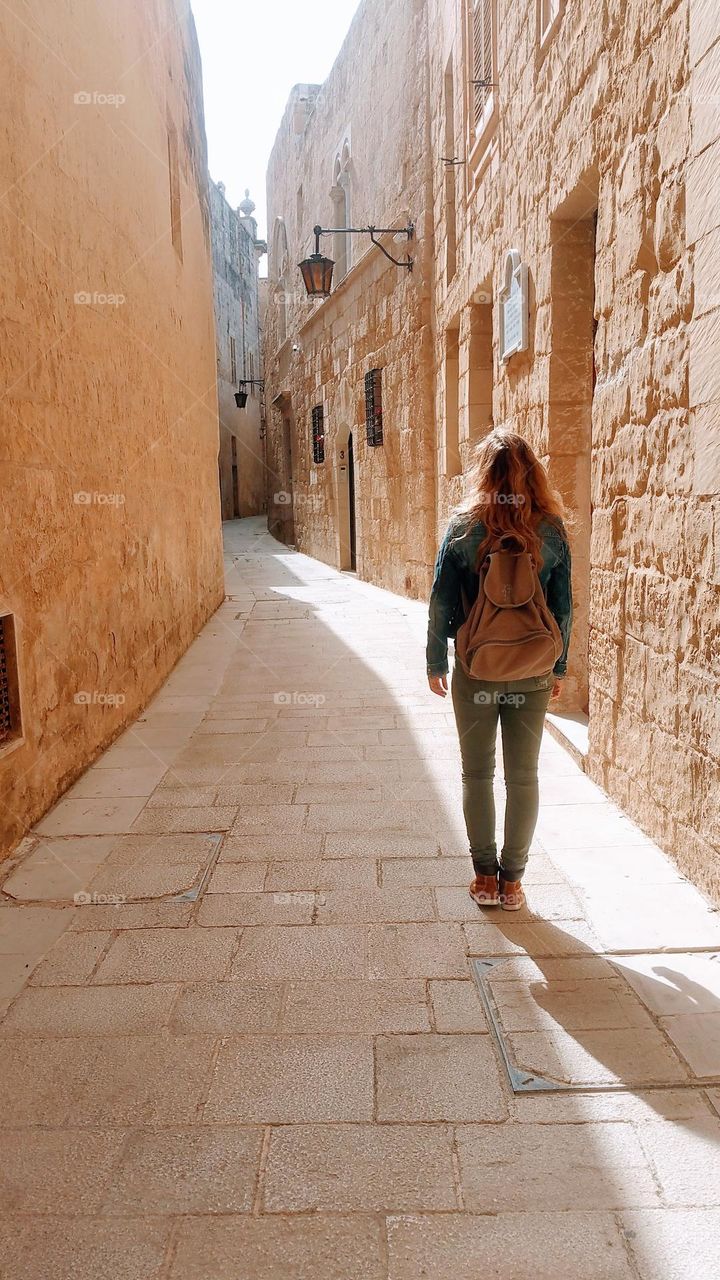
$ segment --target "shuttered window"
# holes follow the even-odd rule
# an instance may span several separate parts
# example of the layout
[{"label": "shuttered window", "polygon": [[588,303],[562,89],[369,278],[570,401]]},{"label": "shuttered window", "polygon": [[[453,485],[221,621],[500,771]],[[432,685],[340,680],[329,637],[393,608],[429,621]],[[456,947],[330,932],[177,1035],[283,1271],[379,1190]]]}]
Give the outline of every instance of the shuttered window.
[{"label": "shuttered window", "polygon": [[374,369],[367,372],[365,378],[366,439],[369,446],[376,447],[383,444],[382,388],[382,370]]},{"label": "shuttered window", "polygon": [[316,465],[324,463],[325,459],[324,411],[323,405],[318,405],[313,408],[311,413],[312,427],[312,438],[313,460]]},{"label": "shuttered window", "polygon": [[493,93],[494,69],[493,46],[493,16],[494,0],[474,0],[473,9],[473,55],[474,105],[474,124],[476,131],[480,128],[485,108]]}]

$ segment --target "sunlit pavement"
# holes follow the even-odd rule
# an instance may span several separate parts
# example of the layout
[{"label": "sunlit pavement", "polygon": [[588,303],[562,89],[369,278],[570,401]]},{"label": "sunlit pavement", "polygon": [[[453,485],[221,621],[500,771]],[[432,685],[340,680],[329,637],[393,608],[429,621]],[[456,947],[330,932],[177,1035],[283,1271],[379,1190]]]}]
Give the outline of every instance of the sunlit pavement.
[{"label": "sunlit pavement", "polygon": [[17,1280],[419,1280],[606,1280],[718,1280],[720,1216],[720,916],[546,734],[542,749],[542,808],[523,913],[480,912],[469,899],[457,747],[450,708],[428,693],[424,673],[425,609],[284,548],[254,519],[227,525],[228,597],[141,719],[88,771],[3,867],[0,1076],[3,1104],[1,1276]]}]

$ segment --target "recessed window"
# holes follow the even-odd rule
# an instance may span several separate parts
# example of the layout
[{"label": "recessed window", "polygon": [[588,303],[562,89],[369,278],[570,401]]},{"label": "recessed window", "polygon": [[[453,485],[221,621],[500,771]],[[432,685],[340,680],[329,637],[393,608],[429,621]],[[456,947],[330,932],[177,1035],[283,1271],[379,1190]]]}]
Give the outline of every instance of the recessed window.
[{"label": "recessed window", "polygon": [[467,120],[469,169],[477,177],[485,167],[497,144],[495,137],[498,117],[497,102],[497,57],[496,50],[497,30],[497,0],[468,0],[467,19],[468,70]]},{"label": "recessed window", "polygon": [[19,687],[15,625],[13,615],[7,614],[0,616],[0,750],[22,734],[20,710]]},{"label": "recessed window", "polygon": [[446,259],[446,279],[449,284],[455,274],[457,261],[456,165],[452,162],[455,158],[455,98],[453,60],[451,56],[446,68],[444,85],[445,107],[445,172],[444,176],[445,186]]},{"label": "recessed window", "polygon": [[542,45],[550,34],[552,26],[556,19],[560,17],[560,0],[538,0],[538,15],[539,41]]},{"label": "recessed window", "polygon": [[382,381],[382,369],[374,369],[367,372],[365,378],[366,439],[369,446],[374,447],[382,445],[383,441]]},{"label": "recessed window", "polygon": [[311,418],[312,420],[312,438],[313,462],[317,465],[324,463],[325,459],[324,411],[323,405],[317,405],[312,410]]},{"label": "recessed window", "polygon": [[[492,427],[493,401],[493,338],[492,303],[472,305],[470,316],[468,387],[468,441],[472,447],[482,439]],[[490,299],[491,295],[489,284],[484,293]]]},{"label": "recessed window", "polygon": [[462,471],[459,444],[459,328],[457,323],[446,331],[445,340],[445,374],[444,397],[445,429],[444,433],[445,443],[445,457],[444,474],[449,477],[460,475]]},{"label": "recessed window", "polygon": [[231,335],[229,339],[230,351],[231,373],[231,380],[233,384],[237,381],[237,369],[236,346],[236,339]]},{"label": "recessed window", "polygon": [[495,76],[494,41],[494,0],[475,0],[473,8],[473,90],[474,125],[477,134],[482,130],[485,115],[492,102]]}]

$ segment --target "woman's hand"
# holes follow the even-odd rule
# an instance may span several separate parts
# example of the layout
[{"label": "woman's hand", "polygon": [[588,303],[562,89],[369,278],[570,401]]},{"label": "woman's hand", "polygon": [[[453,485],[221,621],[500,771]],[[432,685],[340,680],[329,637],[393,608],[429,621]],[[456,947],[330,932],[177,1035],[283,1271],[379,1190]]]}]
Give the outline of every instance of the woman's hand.
[{"label": "woman's hand", "polygon": [[447,675],[428,675],[428,684],[431,691],[438,696],[445,698],[448,693],[448,682]]},{"label": "woman's hand", "polygon": [[551,695],[551,701],[559,697],[562,689],[562,679],[557,678],[554,683],[552,688]]}]

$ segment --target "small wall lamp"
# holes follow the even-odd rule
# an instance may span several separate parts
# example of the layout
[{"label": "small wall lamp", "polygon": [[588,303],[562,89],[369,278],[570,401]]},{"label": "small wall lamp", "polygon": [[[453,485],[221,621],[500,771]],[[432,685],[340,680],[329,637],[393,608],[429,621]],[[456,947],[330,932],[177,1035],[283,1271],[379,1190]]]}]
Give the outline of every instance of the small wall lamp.
[{"label": "small wall lamp", "polygon": [[239,388],[235,395],[235,400],[236,404],[239,409],[245,409],[249,394],[246,388],[249,387],[258,386],[264,390],[264,380],[260,379],[244,379],[239,381]]},{"label": "small wall lamp", "polygon": [[413,239],[415,232],[414,223],[409,223],[405,228],[378,228],[374,226],[363,228],[333,228],[323,229],[320,225],[316,225],[313,230],[315,237],[315,252],[299,264],[305,286],[309,297],[328,297],[331,291],[334,261],[320,253],[320,239],[321,235],[336,234],[350,235],[357,234],[369,234],[372,241],[393,264],[411,271],[413,266],[413,259],[409,256],[404,260],[395,259],[375,237],[384,234],[405,235],[409,241]]}]

